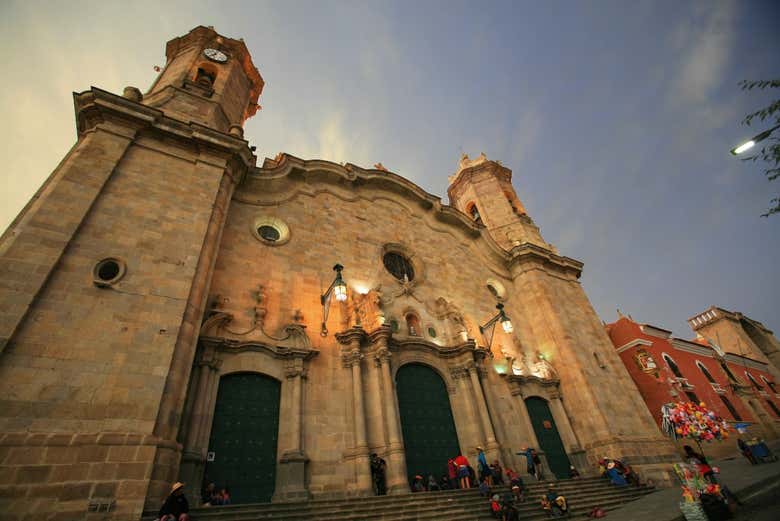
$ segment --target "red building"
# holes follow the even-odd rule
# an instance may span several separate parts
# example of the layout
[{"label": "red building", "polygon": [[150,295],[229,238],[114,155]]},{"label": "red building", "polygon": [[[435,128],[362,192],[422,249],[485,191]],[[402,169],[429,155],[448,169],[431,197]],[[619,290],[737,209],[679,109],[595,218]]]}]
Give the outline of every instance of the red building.
[{"label": "red building", "polygon": [[774,439],[780,430],[780,388],[776,384],[767,363],[726,351],[710,340],[702,338],[692,341],[672,337],[671,331],[646,324],[638,323],[622,315],[616,322],[606,325],[606,329],[624,364],[638,388],[655,420],[660,426],[662,405],[674,401],[705,402],[709,408],[731,423],[742,422],[751,424],[748,433]]}]

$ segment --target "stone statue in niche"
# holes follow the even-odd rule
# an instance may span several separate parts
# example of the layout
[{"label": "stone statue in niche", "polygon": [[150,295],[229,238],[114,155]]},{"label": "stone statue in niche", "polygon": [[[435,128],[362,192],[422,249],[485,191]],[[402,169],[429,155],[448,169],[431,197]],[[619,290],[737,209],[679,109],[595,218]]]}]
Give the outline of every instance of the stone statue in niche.
[{"label": "stone statue in niche", "polygon": [[382,309],[382,295],[379,289],[372,289],[364,294],[355,293],[353,296],[355,319],[357,324],[360,324],[363,329],[370,332],[375,330],[384,324],[385,315]]},{"label": "stone statue in niche", "polygon": [[537,355],[538,361],[534,365],[534,373],[541,378],[548,379],[558,379],[558,376],[557,372],[549,361],[538,352],[537,351]]},{"label": "stone statue in niche", "polygon": [[441,296],[435,302],[433,311],[437,318],[445,321],[448,330],[450,334],[450,342],[455,345],[465,342],[468,338],[473,337],[470,333],[472,333],[473,328],[469,321],[465,318],[456,305],[448,301]]}]

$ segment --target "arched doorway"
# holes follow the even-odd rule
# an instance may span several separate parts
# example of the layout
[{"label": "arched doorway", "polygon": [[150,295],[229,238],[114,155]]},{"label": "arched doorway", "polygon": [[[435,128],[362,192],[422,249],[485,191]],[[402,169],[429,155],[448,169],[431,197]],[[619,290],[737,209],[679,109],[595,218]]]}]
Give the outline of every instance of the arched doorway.
[{"label": "arched doorway", "polygon": [[396,387],[406,458],[408,476],[410,481],[416,473],[426,478],[430,473],[438,478],[447,471],[447,460],[457,455],[460,449],[446,386],[440,375],[428,366],[420,364],[408,364],[400,367],[396,375]]},{"label": "arched doorway", "polygon": [[551,472],[559,479],[568,478],[570,462],[560,437],[547,401],[539,397],[531,397],[524,399],[532,425],[541,449],[545,454]]},{"label": "arched doorway", "polygon": [[229,489],[232,503],[269,502],[274,491],[275,481],[280,395],[280,382],[268,376],[255,373],[234,373],[220,378],[212,429],[209,442],[209,460],[206,465],[204,481],[215,483],[218,488],[225,487]]}]

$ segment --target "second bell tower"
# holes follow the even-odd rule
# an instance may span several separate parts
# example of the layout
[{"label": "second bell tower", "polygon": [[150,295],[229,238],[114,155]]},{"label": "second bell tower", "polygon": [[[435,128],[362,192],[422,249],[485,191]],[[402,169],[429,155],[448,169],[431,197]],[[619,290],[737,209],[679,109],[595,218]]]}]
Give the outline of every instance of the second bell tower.
[{"label": "second bell tower", "polygon": [[472,160],[464,153],[459,163],[457,172],[449,178],[448,193],[450,204],[468,215],[477,222],[487,227],[494,240],[501,246],[508,250],[525,243],[531,243],[555,251],[553,247],[544,241],[538,228],[528,214],[517,196],[511,183],[512,171],[496,161],[490,160],[483,154]]}]

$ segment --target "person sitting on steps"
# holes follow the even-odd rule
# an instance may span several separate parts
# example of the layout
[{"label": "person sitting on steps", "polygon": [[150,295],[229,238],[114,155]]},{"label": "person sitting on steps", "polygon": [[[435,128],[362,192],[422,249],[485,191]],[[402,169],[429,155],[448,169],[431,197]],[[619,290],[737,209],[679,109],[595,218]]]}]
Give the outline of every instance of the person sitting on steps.
[{"label": "person sitting on steps", "polygon": [[566,498],[561,494],[557,493],[555,485],[551,482],[548,487],[548,492],[542,496],[541,501],[542,507],[547,513],[549,517],[555,518],[568,516],[568,504]]},{"label": "person sitting on steps", "polygon": [[183,493],[184,483],[177,482],[172,485],[171,491],[158,513],[158,521],[189,521],[189,514],[188,516],[189,506],[187,500]]}]

